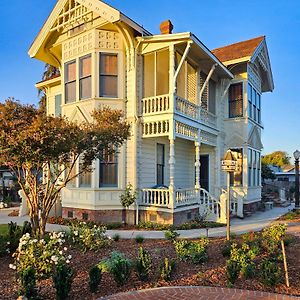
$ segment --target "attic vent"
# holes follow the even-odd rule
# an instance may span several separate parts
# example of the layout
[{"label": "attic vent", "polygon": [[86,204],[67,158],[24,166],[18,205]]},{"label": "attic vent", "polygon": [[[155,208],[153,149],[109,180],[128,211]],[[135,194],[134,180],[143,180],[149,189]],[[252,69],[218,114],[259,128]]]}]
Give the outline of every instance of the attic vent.
[{"label": "attic vent", "polygon": [[172,31],[174,27],[173,26],[172,22],[170,20],[166,20],[164,21],[160,24],[160,28],[161,34],[172,34]]}]

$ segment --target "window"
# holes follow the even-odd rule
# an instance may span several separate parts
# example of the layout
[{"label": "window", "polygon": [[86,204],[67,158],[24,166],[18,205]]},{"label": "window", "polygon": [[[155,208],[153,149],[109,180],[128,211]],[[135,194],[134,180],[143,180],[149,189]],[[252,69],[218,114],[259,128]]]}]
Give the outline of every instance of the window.
[{"label": "window", "polygon": [[252,151],[250,148],[248,151],[248,186],[252,186]]},{"label": "window", "polygon": [[84,57],[80,58],[79,63],[80,67],[79,68],[79,86],[80,96],[80,100],[85,99],[91,98],[91,55],[89,55]]},{"label": "window", "polygon": [[209,83],[209,94],[208,109],[212,114],[216,114],[216,83],[212,80],[210,80]]},{"label": "window", "polygon": [[257,184],[256,178],[257,176],[256,177],[257,173],[256,175],[257,161],[257,152],[255,151],[253,151],[253,170],[252,175],[253,173],[253,186],[256,186]]},{"label": "window", "polygon": [[229,91],[229,118],[243,117],[243,85],[242,83],[238,83],[230,86]]},{"label": "window", "polygon": [[75,60],[65,64],[65,103],[71,103],[75,101],[76,101],[76,64]]},{"label": "window", "polygon": [[261,95],[253,88],[251,84],[248,83],[248,117],[259,123],[261,123]]},{"label": "window", "polygon": [[100,187],[118,187],[118,168],[117,153],[112,153],[114,154],[104,154],[103,160],[101,161],[100,162]]},{"label": "window", "polygon": [[[68,185],[66,186],[73,188],[77,187],[76,186],[76,178],[74,178],[66,184]],[[76,164],[75,164],[72,169],[70,173],[69,178],[70,178],[74,177],[77,173],[76,166]],[[66,171],[66,175],[68,174],[69,170],[69,168],[67,168]]]},{"label": "window", "polygon": [[[91,187],[91,178],[92,172],[90,171],[86,171],[88,172],[81,173],[79,176],[79,187]],[[80,156],[79,163],[79,171],[80,173],[82,169],[82,165],[83,161]]]},{"label": "window", "polygon": [[249,83],[248,86],[248,95],[247,93],[248,101],[248,117],[251,118],[252,118],[252,95],[253,89],[251,85]]},{"label": "window", "polygon": [[258,152],[257,155],[258,155],[257,160],[257,185],[260,186],[261,184],[261,153]]},{"label": "window", "polygon": [[57,117],[61,116],[61,94],[57,95],[55,97],[55,117]]},{"label": "window", "polygon": [[164,185],[164,176],[165,158],[165,149],[163,144],[157,144],[156,162],[157,166],[157,185]]},{"label": "window", "polygon": [[117,54],[113,54],[101,53],[100,56],[100,97],[118,98],[118,56]]}]

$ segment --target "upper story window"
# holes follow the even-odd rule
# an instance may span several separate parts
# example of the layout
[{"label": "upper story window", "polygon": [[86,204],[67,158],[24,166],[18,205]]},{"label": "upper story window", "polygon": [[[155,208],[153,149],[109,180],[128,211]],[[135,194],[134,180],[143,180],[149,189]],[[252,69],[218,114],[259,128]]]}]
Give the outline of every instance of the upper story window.
[{"label": "upper story window", "polygon": [[74,60],[65,64],[65,103],[69,103],[77,101],[76,100],[76,61]]},{"label": "upper story window", "polygon": [[91,72],[91,55],[87,55],[79,59],[79,86],[80,100],[91,98],[91,94],[92,82],[91,77],[92,79]]},{"label": "upper story window", "polygon": [[248,83],[248,117],[259,123],[261,123],[261,95],[257,91],[252,85]]},{"label": "upper story window", "polygon": [[100,97],[118,98],[118,56],[117,54],[107,53],[101,53],[100,56],[100,72],[99,70],[100,78]]},{"label": "upper story window", "polygon": [[61,116],[61,103],[62,95],[60,94],[56,95],[55,96],[55,117],[57,117]]},{"label": "upper story window", "polygon": [[232,84],[229,89],[229,118],[232,118],[243,117],[243,85],[242,83],[238,83],[236,84]]}]

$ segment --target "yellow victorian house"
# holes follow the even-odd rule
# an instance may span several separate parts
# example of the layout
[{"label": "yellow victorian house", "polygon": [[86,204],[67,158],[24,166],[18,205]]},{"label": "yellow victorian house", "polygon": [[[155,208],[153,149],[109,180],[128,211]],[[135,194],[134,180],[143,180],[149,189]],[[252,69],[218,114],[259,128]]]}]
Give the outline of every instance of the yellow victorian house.
[{"label": "yellow victorian house", "polygon": [[131,137],[116,154],[101,161],[95,161],[93,171],[77,178],[62,193],[62,217],[96,220],[106,222],[118,222],[121,218],[122,209],[119,198],[129,183],[139,191],[138,202],[128,211],[129,221],[136,220],[178,224],[192,219],[200,214],[217,221],[224,220],[225,175],[221,170],[220,161],[227,149],[231,149],[236,157],[239,166],[231,178],[232,192],[232,213],[242,217],[245,211],[257,209],[261,201],[261,133],[262,129],[261,96],[264,92],[272,91],[274,87],[265,36],[210,51],[192,32],[172,33],[173,27],[170,21],[163,22],[160,27],[160,34],[154,35],[116,9],[99,0],[59,0],[34,41],[29,51],[29,56],[59,68],[61,75],[38,83],[37,87],[45,90],[47,97],[47,114],[52,115],[63,115],[72,120],[91,121],[91,113],[95,108],[107,106],[122,110],[131,126]]}]

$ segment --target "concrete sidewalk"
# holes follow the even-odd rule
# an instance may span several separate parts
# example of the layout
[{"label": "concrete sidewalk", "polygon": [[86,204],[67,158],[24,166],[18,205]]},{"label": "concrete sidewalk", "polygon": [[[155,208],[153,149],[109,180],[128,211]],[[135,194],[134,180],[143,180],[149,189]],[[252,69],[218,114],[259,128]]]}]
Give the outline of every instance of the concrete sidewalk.
[{"label": "concrete sidewalk", "polygon": [[[244,219],[243,220],[235,218],[231,220],[231,232],[235,234],[242,234],[251,231],[259,231],[265,227],[269,226],[272,222],[289,211],[293,209],[293,205],[288,207],[276,207],[271,210],[263,212],[257,212],[251,216]],[[121,238],[125,239],[129,239],[134,238],[137,236],[142,236],[147,239],[164,239],[164,231],[129,230],[107,230],[107,234],[111,236],[119,234]],[[179,230],[176,232],[180,233],[180,237],[185,238],[197,238],[201,236],[205,236],[214,237],[222,237],[226,236],[226,227],[220,227],[218,228],[203,229],[183,230]],[[29,220],[29,217],[9,217],[8,215],[13,209],[0,209],[0,224],[6,224],[12,221],[18,223],[16,224],[22,225],[25,220]],[[68,226],[59,225],[53,224],[47,224],[46,231],[63,231],[68,230]]]}]

